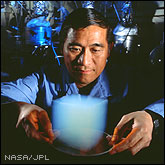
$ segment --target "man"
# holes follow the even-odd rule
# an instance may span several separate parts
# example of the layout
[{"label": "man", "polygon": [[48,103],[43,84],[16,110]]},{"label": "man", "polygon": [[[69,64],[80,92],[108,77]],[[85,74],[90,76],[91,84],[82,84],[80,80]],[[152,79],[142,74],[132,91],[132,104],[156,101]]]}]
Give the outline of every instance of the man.
[{"label": "man", "polygon": [[[51,69],[50,66],[43,68],[40,72],[36,72],[24,78],[21,78],[13,82],[3,82],[1,85],[1,94],[2,102],[19,107],[18,120],[15,127],[23,127],[28,137],[41,141],[45,141],[51,144],[55,138],[53,133],[49,115],[51,104],[53,99],[56,99],[65,95],[77,94],[90,95],[90,96],[109,99],[110,104],[121,102],[126,99],[130,92],[129,84],[127,78],[124,74],[124,71],[119,71],[119,75],[111,74],[111,67],[109,63],[111,63],[110,58],[112,47],[112,34],[111,36],[112,29],[110,28],[108,23],[103,16],[93,9],[80,8],[71,13],[65,20],[61,29],[60,38],[61,53],[64,55],[64,64],[60,64],[60,66],[55,66],[55,70]],[[147,103],[143,109],[131,109],[131,112],[127,113],[124,108],[118,109],[118,113],[123,115],[120,121],[116,118],[117,125],[114,129],[112,138],[109,137],[109,144],[114,146],[110,151],[111,155],[125,151],[130,151],[133,156],[141,150],[149,146],[152,140],[152,136],[154,128],[154,122],[155,120],[163,117],[163,99],[160,99],[149,105]],[[127,128],[127,124],[130,130],[129,134],[125,138],[123,134]]]}]

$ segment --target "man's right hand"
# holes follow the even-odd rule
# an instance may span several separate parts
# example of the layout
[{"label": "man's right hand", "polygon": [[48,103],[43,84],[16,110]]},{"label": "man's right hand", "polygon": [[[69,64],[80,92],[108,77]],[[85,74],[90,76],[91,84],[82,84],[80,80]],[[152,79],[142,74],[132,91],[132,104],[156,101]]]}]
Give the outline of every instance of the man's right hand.
[{"label": "man's right hand", "polygon": [[48,116],[47,112],[43,109],[36,105],[26,103],[22,102],[17,102],[19,109],[20,113],[19,114],[18,120],[16,126],[17,128],[21,126],[23,127],[28,137],[35,140],[40,141],[44,141],[49,143],[52,144],[55,137],[54,136],[52,129],[52,125]]}]

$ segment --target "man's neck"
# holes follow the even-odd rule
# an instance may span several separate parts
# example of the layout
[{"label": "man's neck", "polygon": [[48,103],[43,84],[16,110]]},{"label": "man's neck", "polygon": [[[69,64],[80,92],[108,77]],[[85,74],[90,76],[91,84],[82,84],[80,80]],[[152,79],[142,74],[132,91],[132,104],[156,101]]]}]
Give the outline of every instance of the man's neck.
[{"label": "man's neck", "polygon": [[79,90],[80,95],[81,94],[88,95],[96,83],[97,83],[98,79],[95,80],[89,84],[85,85],[82,84],[78,85],[76,83],[76,85]]}]

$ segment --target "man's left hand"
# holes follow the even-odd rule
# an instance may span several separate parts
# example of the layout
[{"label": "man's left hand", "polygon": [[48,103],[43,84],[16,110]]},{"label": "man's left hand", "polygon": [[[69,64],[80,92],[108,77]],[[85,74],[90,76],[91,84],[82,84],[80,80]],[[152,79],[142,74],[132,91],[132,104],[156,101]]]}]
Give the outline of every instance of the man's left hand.
[{"label": "man's left hand", "polygon": [[[149,146],[152,139],[153,123],[152,118],[149,113],[148,113],[144,111],[136,111],[123,116],[115,128],[113,134],[112,138],[109,139],[109,145],[113,145],[113,146],[109,153],[112,155],[116,153],[119,153],[123,151],[128,150],[134,155],[140,151],[142,149]],[[124,137],[124,133],[128,130],[130,131],[126,137]],[[133,121],[132,123],[130,122]]]}]

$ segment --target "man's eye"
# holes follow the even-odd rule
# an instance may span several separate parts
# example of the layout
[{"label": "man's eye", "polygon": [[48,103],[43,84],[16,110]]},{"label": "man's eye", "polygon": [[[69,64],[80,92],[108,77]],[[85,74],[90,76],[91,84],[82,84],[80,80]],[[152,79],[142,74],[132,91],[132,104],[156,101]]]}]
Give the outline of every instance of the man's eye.
[{"label": "man's eye", "polygon": [[80,48],[76,48],[72,47],[68,49],[70,50],[70,51],[74,53],[78,53],[82,51],[81,50]]},{"label": "man's eye", "polygon": [[93,52],[91,53],[99,54],[101,51],[101,49],[98,49],[94,48],[90,50]]},{"label": "man's eye", "polygon": [[96,49],[92,49],[93,52],[99,52],[101,50]]}]

